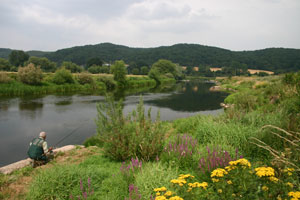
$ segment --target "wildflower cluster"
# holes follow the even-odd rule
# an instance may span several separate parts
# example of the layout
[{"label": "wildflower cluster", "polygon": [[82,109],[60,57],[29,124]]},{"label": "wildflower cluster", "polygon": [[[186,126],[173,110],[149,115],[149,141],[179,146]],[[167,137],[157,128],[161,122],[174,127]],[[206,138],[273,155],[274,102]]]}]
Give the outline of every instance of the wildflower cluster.
[{"label": "wildflower cluster", "polygon": [[[87,199],[88,197],[93,195],[94,194],[94,190],[92,186],[91,185],[91,180],[92,179],[88,178],[88,187],[86,188],[84,187],[82,179],[80,179],[80,185],[81,195],[78,195],[77,198],[79,200],[81,199],[82,196],[82,199]],[[72,200],[74,199],[74,198],[72,194],[70,194],[69,198]]]},{"label": "wildflower cluster", "polygon": [[292,176],[292,175],[295,170],[294,168],[287,168],[283,170],[283,172],[288,174],[288,176]]},{"label": "wildflower cluster", "polygon": [[[230,154],[226,151],[217,147],[212,150],[208,147],[206,147],[207,151],[207,156],[203,157],[199,160],[198,167],[204,175],[206,171],[210,172],[215,169],[219,167],[224,167],[228,165],[230,161],[232,161],[234,158],[231,158]],[[238,148],[237,150],[236,148],[235,154],[235,159],[242,158],[242,156],[239,156]]]},{"label": "wildflower cluster", "polygon": [[156,188],[155,187],[154,192],[156,192],[156,195],[155,200],[166,200],[169,196],[171,200],[172,198],[173,200],[178,199],[178,200],[181,199],[181,198],[177,196],[171,197],[174,193],[173,192],[168,190],[168,192],[166,187],[162,187],[160,188]]},{"label": "wildflower cluster", "polygon": [[300,197],[300,191],[295,191],[297,192],[289,192],[288,195],[289,196],[293,198],[290,200],[298,200]]},{"label": "wildflower cluster", "polygon": [[137,187],[132,184],[130,184],[128,188],[129,190],[129,198],[125,198],[125,200],[139,200],[141,199],[141,195],[138,190],[138,187]]},{"label": "wildflower cluster", "polygon": [[255,168],[256,174],[257,176],[261,177],[268,176],[266,177],[271,177],[275,176],[275,172],[273,168],[269,167],[257,167],[259,168]]},{"label": "wildflower cluster", "polygon": [[142,161],[138,161],[140,160],[137,158],[131,158],[130,162],[127,165],[124,161],[122,164],[120,168],[120,171],[121,173],[124,177],[128,183],[129,184],[133,182],[134,178],[134,173],[137,171],[141,170],[142,166]]}]

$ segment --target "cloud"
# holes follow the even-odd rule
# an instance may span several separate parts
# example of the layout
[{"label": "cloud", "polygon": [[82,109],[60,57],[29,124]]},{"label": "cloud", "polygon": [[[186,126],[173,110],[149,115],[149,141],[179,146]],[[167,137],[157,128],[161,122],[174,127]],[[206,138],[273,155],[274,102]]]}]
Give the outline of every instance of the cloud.
[{"label": "cloud", "polygon": [[26,0],[22,1],[12,0],[2,0],[0,6],[0,23],[1,27],[0,38],[0,47],[5,47],[28,50],[32,49],[49,50],[56,50],[62,48],[88,44],[95,44],[103,42],[109,42],[131,46],[142,47],[150,47],[180,43],[195,43],[221,47],[236,50],[265,48],[270,46],[300,48],[300,41],[297,37],[300,33],[300,12],[300,0],[250,0],[246,1],[232,0],[151,0],[56,0],[49,1],[39,0]]}]

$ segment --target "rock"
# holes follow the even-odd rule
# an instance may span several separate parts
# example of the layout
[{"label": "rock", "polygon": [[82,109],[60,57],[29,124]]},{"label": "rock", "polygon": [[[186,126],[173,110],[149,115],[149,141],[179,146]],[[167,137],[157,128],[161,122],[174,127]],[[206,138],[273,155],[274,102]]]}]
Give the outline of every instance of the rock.
[{"label": "rock", "polygon": [[209,90],[212,91],[221,91],[221,86],[212,86],[212,88],[211,86]]},{"label": "rock", "polygon": [[[16,170],[20,169],[27,166],[31,164],[32,160],[29,158],[27,158],[27,159],[16,162],[6,166],[0,168],[0,173],[7,174],[9,174]],[[76,146],[74,145],[67,145],[53,150],[54,153],[63,152],[69,151],[76,148]],[[83,147],[85,146],[81,146],[79,147]]]}]

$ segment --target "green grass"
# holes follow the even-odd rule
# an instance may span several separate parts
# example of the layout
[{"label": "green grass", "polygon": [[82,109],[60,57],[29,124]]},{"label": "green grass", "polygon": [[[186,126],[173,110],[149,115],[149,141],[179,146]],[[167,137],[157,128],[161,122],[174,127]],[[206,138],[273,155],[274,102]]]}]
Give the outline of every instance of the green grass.
[{"label": "green grass", "polygon": [[[82,194],[80,187],[80,180],[82,180],[83,185],[86,190],[88,187],[88,179],[90,178],[91,182],[91,186],[94,190],[94,194],[90,195],[89,199],[100,199],[97,197],[109,197],[112,199],[118,199],[122,196],[127,195],[127,186],[117,188],[116,189],[110,188],[112,190],[108,190],[108,185],[119,186],[120,182],[118,183],[113,181],[118,175],[120,163],[110,161],[110,160],[101,156],[97,155],[89,158],[83,162],[77,165],[76,164],[68,165],[57,165],[49,169],[44,170],[40,170],[34,179],[30,187],[29,192],[27,195],[27,199],[33,200],[36,199],[68,199],[71,194],[75,197]],[[121,182],[121,178],[119,177],[119,178]]]}]

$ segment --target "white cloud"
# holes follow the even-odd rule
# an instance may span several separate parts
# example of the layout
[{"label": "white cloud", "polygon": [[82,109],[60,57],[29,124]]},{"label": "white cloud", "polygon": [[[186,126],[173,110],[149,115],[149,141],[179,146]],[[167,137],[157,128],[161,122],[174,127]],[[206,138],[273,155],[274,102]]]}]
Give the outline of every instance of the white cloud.
[{"label": "white cloud", "polygon": [[272,47],[287,47],[300,48],[300,41],[297,37],[300,33],[300,12],[300,0],[250,0],[246,1],[232,0],[126,0],[119,1],[113,0],[55,0],[51,1],[35,0],[18,1],[14,0],[2,0],[0,7],[0,18],[1,32],[0,47],[5,47],[29,50],[30,49],[52,50],[79,45],[109,42],[138,47],[150,47],[180,43],[195,43],[222,47],[237,50],[254,49]]}]

